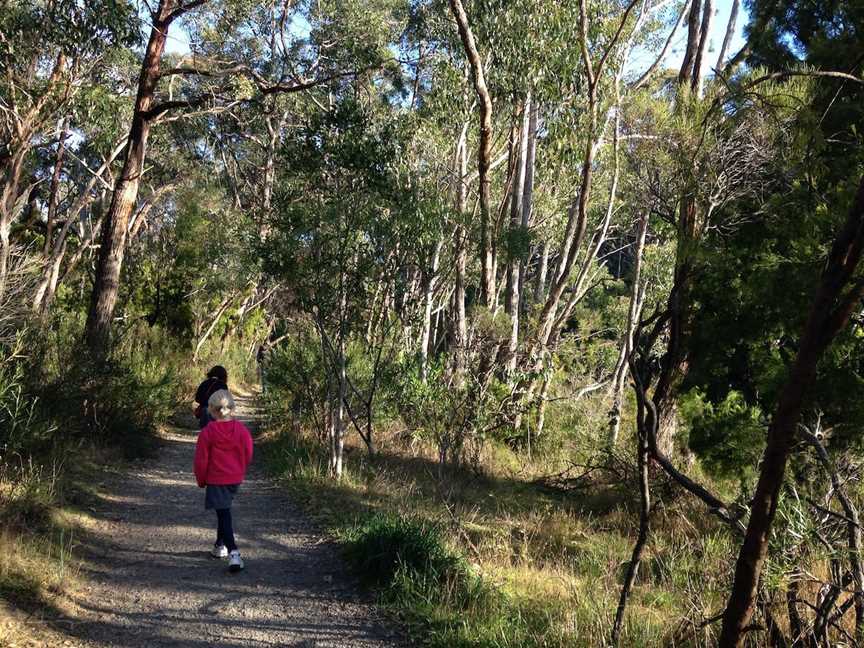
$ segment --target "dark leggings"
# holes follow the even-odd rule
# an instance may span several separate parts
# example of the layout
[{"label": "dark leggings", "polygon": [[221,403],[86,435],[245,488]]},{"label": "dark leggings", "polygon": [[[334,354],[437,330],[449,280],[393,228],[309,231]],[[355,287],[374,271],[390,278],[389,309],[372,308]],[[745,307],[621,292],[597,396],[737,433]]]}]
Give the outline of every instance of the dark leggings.
[{"label": "dark leggings", "polygon": [[234,551],[237,549],[233,532],[231,508],[224,509],[216,509],[217,519],[217,539],[216,544],[225,546],[229,552]]}]

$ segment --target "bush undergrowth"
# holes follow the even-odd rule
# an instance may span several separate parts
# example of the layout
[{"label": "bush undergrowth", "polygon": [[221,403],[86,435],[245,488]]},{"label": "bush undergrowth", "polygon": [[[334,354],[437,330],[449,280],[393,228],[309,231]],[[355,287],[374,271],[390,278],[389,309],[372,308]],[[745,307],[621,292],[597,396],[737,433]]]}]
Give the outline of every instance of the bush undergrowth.
[{"label": "bush undergrowth", "polygon": [[[550,463],[527,464],[514,460],[513,452],[501,444],[486,444],[483,474],[457,465],[439,469],[434,448],[403,437],[397,428],[379,427],[377,456],[370,457],[357,439],[348,444],[345,475],[338,482],[327,477],[326,448],[312,432],[297,429],[288,422],[290,414],[272,410],[263,453],[268,469],[309,513],[341,545],[356,575],[376,592],[382,605],[404,620],[413,638],[429,647],[537,648],[597,647],[608,641],[624,568],[633,546],[633,498],[625,489],[595,481],[588,489],[566,493],[533,480],[560,470]],[[702,533],[695,530],[709,524],[690,501],[673,499],[655,520],[652,541],[629,605],[621,645],[637,647],[670,644],[695,647],[712,645],[714,628],[707,626],[681,644],[674,638],[676,629],[696,608],[707,614],[722,605],[732,544],[721,532]],[[269,404],[275,409],[284,399],[271,391]]]},{"label": "bush undergrowth", "polygon": [[[175,412],[187,412],[192,393],[211,363],[215,365],[220,349],[204,345],[202,362],[190,363],[191,351],[171,340],[163,330],[140,323],[117,340],[111,358],[97,365],[81,347],[83,318],[59,315],[51,325],[39,330],[22,329],[14,345],[0,348],[0,553],[0,598],[27,611],[50,605],[51,598],[72,583],[77,572],[75,556],[76,526],[87,514],[87,504],[98,495],[94,486],[97,474],[149,456],[158,448],[158,430]],[[245,349],[228,348],[221,362],[230,368],[233,383],[246,381],[255,368]]]}]

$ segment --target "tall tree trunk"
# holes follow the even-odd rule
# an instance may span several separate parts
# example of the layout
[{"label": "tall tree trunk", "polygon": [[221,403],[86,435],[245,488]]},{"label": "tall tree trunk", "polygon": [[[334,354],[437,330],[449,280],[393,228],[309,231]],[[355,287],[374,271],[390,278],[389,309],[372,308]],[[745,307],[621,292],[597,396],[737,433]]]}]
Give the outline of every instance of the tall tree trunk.
[{"label": "tall tree trunk", "polygon": [[533,195],[535,179],[536,151],[539,107],[536,101],[532,101],[530,92],[526,101],[526,108],[529,112],[527,130],[527,150],[522,205],[522,227],[527,229],[531,225],[533,205]]},{"label": "tall tree trunk", "polygon": [[[524,232],[528,232],[532,222],[533,210],[533,200],[535,173],[538,117],[538,103],[531,101],[530,107],[525,175],[522,196],[522,219],[521,224]],[[520,312],[524,312],[526,308],[527,297],[524,285],[526,281],[527,265],[530,260],[530,252],[527,257],[520,258]]]},{"label": "tall tree trunk", "polygon": [[129,218],[134,210],[143,173],[151,122],[148,113],[153,104],[156,87],[160,76],[160,64],[171,23],[176,16],[174,12],[178,0],[160,0],[159,6],[153,17],[153,23],[139,77],[136,101],[121,173],[117,181],[103,227],[102,241],[85,332],[86,343],[95,358],[104,358],[108,353],[111,324],[117,300],[121,272],[126,245]]},{"label": "tall tree trunk", "polygon": [[700,38],[693,66],[693,75],[691,87],[700,100],[703,96],[703,64],[710,35],[711,22],[713,15],[713,7],[712,0],[704,0],[702,20],[700,28]]},{"label": "tall tree trunk", "polygon": [[54,223],[55,223],[57,209],[59,204],[59,191],[60,179],[65,151],[65,142],[69,135],[69,125],[70,119],[68,116],[63,119],[62,125],[58,129],[58,146],[52,178],[49,193],[45,240],[43,248],[43,256],[47,257],[50,252],[52,244]]},{"label": "tall tree trunk", "polygon": [[864,177],[862,177],[850,214],[834,242],[800,340],[798,351],[778,400],[777,407],[769,427],[767,440],[744,541],[739,551],[731,593],[725,610],[719,645],[723,648],[736,648],[743,645],[746,631],[755,608],[762,566],[765,560],[789,452],[797,430],[804,398],[815,380],[817,363],[834,338],[846,325],[854,309],[859,307],[864,294],[864,278],[853,278],[864,248]]},{"label": "tall tree trunk", "polygon": [[723,43],[717,61],[715,69],[718,74],[722,73],[724,69],[724,62],[735,31],[740,4],[740,0],[733,0],[729,19],[727,25]]},{"label": "tall tree trunk", "polygon": [[637,425],[638,438],[637,463],[639,472],[640,494],[640,511],[639,530],[622,587],[611,636],[611,645],[618,647],[627,602],[633,585],[635,581],[650,529],[650,517],[651,511],[649,475],[650,433],[648,426],[652,426],[656,430],[656,414],[649,400],[644,397],[644,391],[639,384],[635,390],[638,402]]},{"label": "tall tree trunk", "polygon": [[[523,103],[518,143],[515,151],[516,155],[511,197],[510,229],[512,234],[517,234],[522,227],[524,206],[523,201],[523,191],[525,183],[527,162],[531,107],[530,92]],[[511,250],[509,254],[508,269],[506,312],[510,318],[511,327],[506,357],[507,372],[513,372],[516,367],[516,354],[518,347],[520,311],[520,295],[522,258]]]},{"label": "tall tree trunk", "polygon": [[614,376],[613,385],[613,403],[610,413],[610,422],[608,444],[610,450],[615,447],[620,429],[621,411],[625,382],[629,367],[629,359],[633,350],[635,329],[639,320],[644,296],[644,287],[641,280],[641,271],[647,234],[649,218],[648,212],[644,212],[640,217],[635,254],[633,274],[633,282],[627,320]]},{"label": "tall tree trunk", "polygon": [[674,388],[687,374],[689,362],[686,341],[689,332],[692,315],[693,249],[698,241],[697,206],[692,195],[686,194],[680,198],[677,228],[677,241],[673,284],[667,303],[669,314],[669,330],[665,352],[661,360],[661,371],[654,394],[654,399],[657,404],[659,424],[658,443],[663,453],[668,455],[672,452],[677,431],[677,401]]},{"label": "tall tree trunk", "polygon": [[434,298],[441,251],[443,242],[439,239],[435,244],[429,268],[424,272],[423,317],[419,352],[420,358],[421,380],[426,381],[432,329],[432,321]]},{"label": "tall tree trunk", "polygon": [[486,85],[484,69],[467,16],[461,0],[450,0],[450,6],[457,23],[459,33],[470,67],[475,90],[478,96],[480,111],[480,133],[478,153],[478,169],[480,189],[481,233],[481,266],[482,270],[481,297],[487,307],[494,310],[496,298],[495,260],[493,246],[493,231],[491,222],[490,205],[491,196],[489,175],[492,137],[492,101]]},{"label": "tall tree trunk", "polygon": [[344,347],[340,344],[339,354],[338,401],[335,407],[333,433],[331,463],[331,475],[337,479],[341,479],[343,472],[345,430],[346,426],[345,405],[345,398],[347,394],[347,382],[345,352]]},{"label": "tall tree trunk", "polygon": [[465,298],[467,251],[467,235],[462,220],[465,216],[467,197],[466,179],[467,171],[467,147],[466,142],[467,128],[464,128],[457,147],[457,174],[455,192],[455,203],[457,215],[460,221],[456,228],[454,240],[455,272],[454,300],[455,332],[455,345],[456,349],[455,366],[458,373],[464,369],[467,344],[467,320]]},{"label": "tall tree trunk", "polygon": [[338,393],[338,401],[335,407],[334,417],[335,421],[332,430],[330,469],[331,476],[337,479],[342,478],[343,470],[344,442],[346,423],[345,402],[347,394],[346,347],[346,317],[347,299],[344,272],[340,271],[339,292],[339,331],[337,351]]},{"label": "tall tree trunk", "polygon": [[693,76],[695,58],[699,47],[700,35],[702,0],[692,0],[688,20],[688,33],[684,56],[680,67],[678,79],[680,85],[684,85],[690,82]]}]

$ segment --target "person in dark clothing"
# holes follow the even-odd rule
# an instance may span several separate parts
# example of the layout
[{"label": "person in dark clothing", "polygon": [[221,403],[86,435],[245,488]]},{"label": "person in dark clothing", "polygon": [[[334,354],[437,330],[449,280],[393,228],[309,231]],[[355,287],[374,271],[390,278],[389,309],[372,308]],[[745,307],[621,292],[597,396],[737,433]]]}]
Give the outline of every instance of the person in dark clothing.
[{"label": "person in dark clothing", "polygon": [[264,371],[264,364],[266,359],[267,351],[265,344],[260,344],[256,357],[256,361],[257,365],[259,382],[261,386],[262,394],[265,390]]},{"label": "person in dark clothing", "polygon": [[210,396],[218,391],[228,389],[227,383],[228,377],[226,369],[218,365],[213,367],[208,371],[206,380],[200,384],[196,391],[194,400],[198,404],[195,408],[194,413],[199,422],[199,429],[203,429],[212,419],[208,411],[208,403]]}]

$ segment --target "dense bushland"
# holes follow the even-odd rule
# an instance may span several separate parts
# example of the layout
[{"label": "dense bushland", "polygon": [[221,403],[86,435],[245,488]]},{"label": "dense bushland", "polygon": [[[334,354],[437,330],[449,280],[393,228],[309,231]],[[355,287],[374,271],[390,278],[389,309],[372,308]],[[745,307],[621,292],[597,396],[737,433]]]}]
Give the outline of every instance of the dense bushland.
[{"label": "dense bushland", "polygon": [[[779,645],[864,644],[864,561],[859,518],[862,453],[864,188],[861,13],[854,2],[740,2],[491,0],[324,2],[23,0],[0,5],[0,409],[4,506],[14,536],[60,542],[42,511],[61,500],[80,456],[111,446],[139,456],[209,363],[226,365],[236,382],[263,373],[273,468],[298,495],[329,503],[320,511],[367,575],[376,555],[397,568],[377,582],[385,600],[440,645]],[[71,547],[64,529],[54,562]]]},{"label": "dense bushland", "polygon": [[[377,455],[368,457],[360,440],[349,445],[344,477],[337,484],[327,478],[327,449],[312,435],[294,431],[288,407],[271,422],[264,449],[268,466],[317,521],[334,535],[360,578],[378,592],[381,603],[405,620],[413,634],[433,646],[594,646],[608,639],[630,539],[637,477],[624,448],[614,458],[604,454],[589,435],[558,439],[568,450],[545,452],[539,444],[531,462],[499,440],[488,440],[476,465],[440,467],[434,442],[382,422]],[[621,640],[635,646],[674,641],[686,645],[713,645],[717,631],[691,622],[694,604],[711,610],[722,606],[734,544],[731,537],[705,518],[701,510],[667,483],[658,486],[666,503],[663,518],[656,523],[658,536],[634,594],[634,612]],[[596,398],[573,416],[590,421],[590,410],[605,412]],[[281,402],[272,389],[272,403]]]}]

